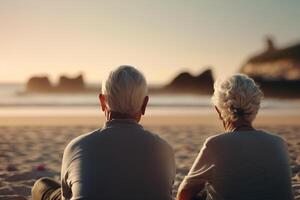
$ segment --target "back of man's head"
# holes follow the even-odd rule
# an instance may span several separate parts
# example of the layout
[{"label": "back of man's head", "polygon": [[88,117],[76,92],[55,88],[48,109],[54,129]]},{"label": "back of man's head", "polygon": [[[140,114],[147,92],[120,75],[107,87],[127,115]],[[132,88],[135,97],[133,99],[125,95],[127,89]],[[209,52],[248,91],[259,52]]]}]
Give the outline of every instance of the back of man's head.
[{"label": "back of man's head", "polygon": [[110,72],[108,76],[102,83],[102,94],[105,96],[107,108],[111,111],[131,115],[140,112],[145,98],[148,92],[147,85],[146,81],[142,73],[135,68],[131,66],[121,66],[116,69]]}]

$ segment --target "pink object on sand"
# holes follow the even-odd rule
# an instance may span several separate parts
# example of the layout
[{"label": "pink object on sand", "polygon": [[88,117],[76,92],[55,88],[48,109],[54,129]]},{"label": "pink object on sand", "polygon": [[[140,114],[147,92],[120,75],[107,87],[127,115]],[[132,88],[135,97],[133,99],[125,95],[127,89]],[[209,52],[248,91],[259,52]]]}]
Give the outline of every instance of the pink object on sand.
[{"label": "pink object on sand", "polygon": [[40,164],[36,166],[36,170],[39,171],[44,171],[46,169],[44,164]]}]

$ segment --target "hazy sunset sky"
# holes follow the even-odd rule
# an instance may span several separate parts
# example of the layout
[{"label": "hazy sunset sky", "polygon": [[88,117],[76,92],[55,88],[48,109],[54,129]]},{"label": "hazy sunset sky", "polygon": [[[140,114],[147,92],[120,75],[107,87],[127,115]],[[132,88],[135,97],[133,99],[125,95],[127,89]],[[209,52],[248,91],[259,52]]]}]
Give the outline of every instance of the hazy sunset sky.
[{"label": "hazy sunset sky", "polygon": [[193,73],[199,73],[206,66],[213,66],[217,76],[235,72],[250,55],[264,48],[263,38],[267,35],[273,35],[278,46],[284,46],[300,41],[300,1],[294,0],[272,0],[240,1],[230,0],[226,1],[196,0],[183,1],[175,0],[132,0],[128,1],[54,0],[0,0],[0,82],[20,82],[25,81],[32,75],[48,74],[54,81],[62,72],[73,76],[83,71],[88,82],[99,82],[109,70],[123,64],[127,64],[139,67],[144,73],[150,83],[165,83],[181,70],[188,70]]}]

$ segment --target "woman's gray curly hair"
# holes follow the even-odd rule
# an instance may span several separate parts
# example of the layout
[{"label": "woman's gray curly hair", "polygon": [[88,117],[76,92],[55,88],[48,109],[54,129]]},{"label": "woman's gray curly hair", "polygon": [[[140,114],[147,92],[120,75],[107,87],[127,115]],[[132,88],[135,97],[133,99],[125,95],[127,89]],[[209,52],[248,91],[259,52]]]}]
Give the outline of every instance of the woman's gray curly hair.
[{"label": "woman's gray curly hair", "polygon": [[263,94],[259,87],[254,81],[254,80],[246,75],[240,74],[236,74],[224,80],[217,80],[214,85],[214,93],[212,97],[212,102],[219,110],[223,119],[226,121],[233,122],[238,119],[242,118],[250,122],[254,120],[259,109],[261,100],[263,98]]}]

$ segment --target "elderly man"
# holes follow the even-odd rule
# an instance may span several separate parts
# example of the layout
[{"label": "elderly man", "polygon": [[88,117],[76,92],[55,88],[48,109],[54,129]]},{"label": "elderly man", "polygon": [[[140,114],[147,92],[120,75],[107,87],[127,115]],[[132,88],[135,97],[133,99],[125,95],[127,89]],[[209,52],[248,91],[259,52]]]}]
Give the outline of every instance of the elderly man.
[{"label": "elderly man", "polygon": [[49,178],[43,178],[37,181],[32,190],[32,194],[33,200],[45,199],[88,199],[95,200],[99,199],[112,200],[168,200],[172,198],[172,186],[175,174],[175,166],[173,150],[164,140],[146,130],[138,123],[145,112],[148,101],[146,80],[142,74],[136,69],[130,66],[122,66],[110,73],[108,77],[102,84],[102,92],[99,96],[101,108],[105,115],[106,121],[103,128],[78,137],[71,141],[64,150],[61,174],[61,185]]}]

